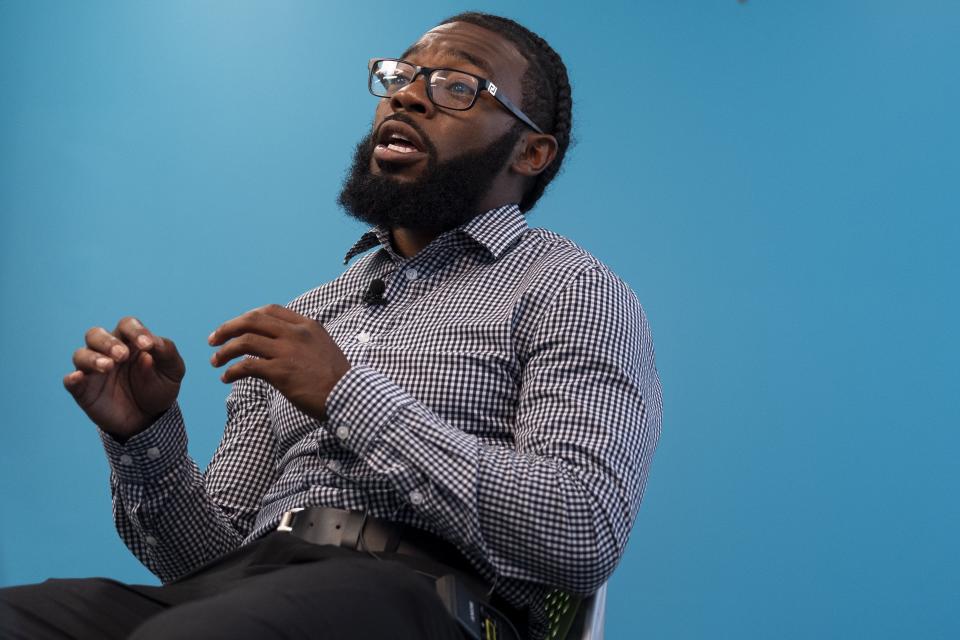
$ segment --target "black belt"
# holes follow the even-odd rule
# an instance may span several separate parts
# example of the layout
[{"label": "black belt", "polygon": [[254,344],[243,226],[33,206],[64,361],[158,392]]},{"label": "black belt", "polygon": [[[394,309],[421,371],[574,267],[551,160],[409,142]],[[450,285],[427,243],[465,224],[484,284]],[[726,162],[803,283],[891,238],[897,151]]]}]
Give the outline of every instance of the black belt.
[{"label": "black belt", "polygon": [[[504,603],[497,603],[498,609],[494,609],[490,602],[490,588],[454,545],[423,530],[356,512],[326,507],[311,507],[294,509],[284,512],[277,530],[287,532],[308,542],[320,545],[330,545],[374,553],[394,553],[424,560],[431,565],[444,565],[430,570],[417,569],[421,573],[435,579],[444,580],[449,568],[459,575],[464,584],[477,600],[512,621],[514,626],[524,618],[518,612]],[[505,630],[500,635],[505,638],[514,637]],[[438,580],[438,591],[442,591],[441,584]],[[444,602],[451,608],[447,598]],[[480,636],[471,634],[475,639]]]},{"label": "black belt", "polygon": [[351,549],[376,553],[396,553],[446,565],[479,581],[480,579],[475,570],[454,545],[423,530],[352,511],[323,507],[310,507],[291,510],[283,514],[278,530],[285,531],[314,544],[338,546]]}]

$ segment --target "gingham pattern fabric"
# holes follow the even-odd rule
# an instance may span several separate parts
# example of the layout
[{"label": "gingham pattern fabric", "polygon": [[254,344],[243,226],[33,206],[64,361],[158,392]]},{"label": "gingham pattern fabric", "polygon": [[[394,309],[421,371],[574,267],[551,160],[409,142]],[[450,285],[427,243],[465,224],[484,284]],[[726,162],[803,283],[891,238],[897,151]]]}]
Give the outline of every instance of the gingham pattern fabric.
[{"label": "gingham pattern fabric", "polygon": [[[528,227],[519,209],[513,205],[490,211],[441,236],[412,259],[394,254],[386,232],[372,229],[350,250],[344,263],[375,246],[340,277],[297,298],[288,307],[323,324],[353,365],[328,396],[326,422],[308,418],[265,382],[253,379],[236,382],[227,400],[227,423],[221,444],[204,475],[187,455],[184,423],[176,404],[155,424],[122,445],[103,434],[110,462],[116,524],[124,541],[149,569],[166,582],[276,528],[282,513],[294,507],[319,505],[355,510],[426,529],[452,542],[513,606],[531,608],[531,636],[543,634],[544,599],[552,587],[586,595],[604,583],[620,559],[641,500],[660,430],[661,398],[652,342],[643,310],[631,290],[598,260],[560,235]],[[373,279],[384,280],[386,305],[366,305],[362,297]]]}]

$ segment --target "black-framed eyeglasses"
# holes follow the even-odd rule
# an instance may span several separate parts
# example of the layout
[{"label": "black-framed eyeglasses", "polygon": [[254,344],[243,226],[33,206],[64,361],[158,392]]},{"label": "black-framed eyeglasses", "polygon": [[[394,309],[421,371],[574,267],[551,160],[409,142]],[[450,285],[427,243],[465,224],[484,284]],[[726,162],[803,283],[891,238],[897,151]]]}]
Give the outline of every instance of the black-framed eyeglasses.
[{"label": "black-framed eyeglasses", "polygon": [[427,97],[437,106],[453,110],[468,110],[474,105],[481,91],[485,90],[517,118],[538,133],[545,133],[508,98],[500,93],[497,86],[493,82],[470,73],[454,69],[422,67],[399,59],[377,58],[369,62],[368,88],[373,95],[379,97],[390,98],[405,87],[415,82],[418,76],[422,75],[426,78]]}]

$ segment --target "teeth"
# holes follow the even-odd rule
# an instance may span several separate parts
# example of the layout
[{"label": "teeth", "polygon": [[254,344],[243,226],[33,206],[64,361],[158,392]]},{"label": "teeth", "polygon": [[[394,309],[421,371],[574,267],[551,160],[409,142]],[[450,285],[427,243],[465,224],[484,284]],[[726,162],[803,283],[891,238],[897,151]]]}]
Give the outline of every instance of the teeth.
[{"label": "teeth", "polygon": [[388,143],[396,144],[400,144],[412,147],[415,147],[414,143],[407,139],[400,136],[393,135],[389,140]]},{"label": "teeth", "polygon": [[382,141],[378,144],[378,148],[386,149],[394,152],[407,154],[419,152],[419,149],[415,143],[404,135],[392,131],[383,135]]},{"label": "teeth", "polygon": [[404,145],[403,146],[391,143],[392,144],[388,144],[386,148],[390,150],[402,153],[411,153],[416,151],[416,149],[410,146]]}]

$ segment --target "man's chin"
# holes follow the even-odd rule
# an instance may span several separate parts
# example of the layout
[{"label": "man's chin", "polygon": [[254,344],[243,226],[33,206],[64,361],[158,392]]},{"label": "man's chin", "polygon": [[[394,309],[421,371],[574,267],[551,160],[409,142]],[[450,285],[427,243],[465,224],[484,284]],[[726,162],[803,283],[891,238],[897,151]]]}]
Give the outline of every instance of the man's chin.
[{"label": "man's chin", "polygon": [[370,170],[371,175],[381,178],[390,180],[397,183],[406,184],[414,183],[424,177],[428,164],[425,160],[411,163],[401,163],[375,159],[371,159]]}]

